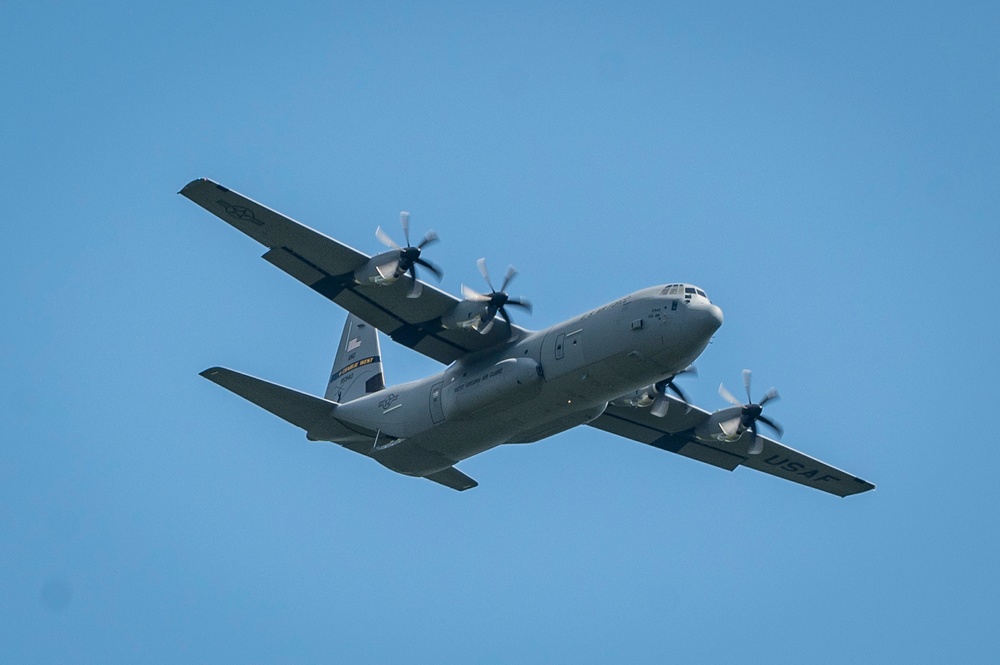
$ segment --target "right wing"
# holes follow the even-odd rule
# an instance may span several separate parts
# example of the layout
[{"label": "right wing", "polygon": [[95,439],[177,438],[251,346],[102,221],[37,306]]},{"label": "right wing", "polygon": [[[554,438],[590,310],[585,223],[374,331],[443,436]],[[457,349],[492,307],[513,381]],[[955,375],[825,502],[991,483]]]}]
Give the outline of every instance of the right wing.
[{"label": "right wing", "polygon": [[795,450],[767,437],[761,436],[765,446],[758,455],[749,455],[749,437],[745,436],[732,443],[702,441],[693,435],[693,428],[711,416],[708,412],[668,396],[670,403],[666,417],[660,418],[652,415],[649,408],[609,405],[603,415],[588,424],[597,428],[730,471],[743,466],[843,497],[875,489],[873,484]]},{"label": "right wing", "polygon": [[[486,335],[470,329],[446,329],[441,326],[441,317],[451,312],[461,302],[457,298],[421,281],[422,293],[419,298],[408,298],[412,283],[410,276],[404,276],[391,286],[357,285],[352,274],[364,265],[370,257],[231,190],[206,179],[197,179],[185,186],[179,193],[270,249],[262,257],[321,294],[390,336],[395,341],[446,364],[472,353],[502,345],[509,341],[510,335],[506,325],[495,325]],[[524,329],[514,326],[514,331],[524,333]]]}]

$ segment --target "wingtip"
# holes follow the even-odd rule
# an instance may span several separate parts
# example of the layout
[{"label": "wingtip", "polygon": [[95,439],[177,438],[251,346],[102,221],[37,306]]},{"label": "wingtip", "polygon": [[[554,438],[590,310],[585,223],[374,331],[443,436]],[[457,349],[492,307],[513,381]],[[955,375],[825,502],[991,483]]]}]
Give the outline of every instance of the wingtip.
[{"label": "wingtip", "polygon": [[203,178],[196,178],[185,185],[178,193],[178,194],[186,196],[193,190],[200,186],[209,185],[215,186],[215,187],[224,192],[229,192],[229,189],[211,180],[212,179],[201,177]]},{"label": "wingtip", "polygon": [[855,491],[851,491],[841,495],[841,498],[844,498],[858,494],[870,492],[876,490],[876,485],[870,482],[855,476],[853,479],[861,488]]},{"label": "wingtip", "polygon": [[184,185],[177,193],[181,195],[186,195],[190,190],[194,188],[200,183],[205,181],[205,178],[197,178]]}]

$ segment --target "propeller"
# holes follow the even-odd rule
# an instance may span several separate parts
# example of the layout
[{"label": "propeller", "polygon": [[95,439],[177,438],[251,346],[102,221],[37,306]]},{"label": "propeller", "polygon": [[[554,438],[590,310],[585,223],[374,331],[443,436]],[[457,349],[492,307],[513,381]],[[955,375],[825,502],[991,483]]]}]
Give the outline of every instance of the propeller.
[{"label": "propeller", "polygon": [[406,247],[401,247],[380,227],[376,228],[376,236],[380,242],[393,249],[398,251],[397,258],[377,267],[381,276],[387,279],[393,275],[401,275],[408,272],[413,280],[413,286],[407,297],[412,298],[419,297],[422,288],[418,280],[416,266],[420,265],[428,269],[440,280],[444,274],[440,268],[421,257],[421,252],[424,247],[439,240],[438,234],[430,230],[416,246],[410,245],[409,230],[409,212],[400,212],[400,220],[403,230]]},{"label": "propeller", "polygon": [[763,448],[763,442],[758,438],[757,423],[760,422],[768,426],[776,432],[779,438],[783,435],[783,429],[780,424],[762,414],[763,406],[768,402],[779,398],[778,392],[773,388],[769,389],[758,403],[753,403],[751,395],[751,372],[748,368],[743,373],[743,382],[747,397],[747,403],[744,404],[730,393],[721,383],[718,394],[735,406],[741,407],[740,415],[720,424],[723,432],[726,436],[733,436],[741,425],[753,433],[753,442],[750,449],[750,454],[759,454]]},{"label": "propeller", "polygon": [[510,327],[513,323],[506,309],[507,305],[517,306],[532,312],[532,306],[530,302],[523,298],[510,297],[505,291],[517,273],[512,265],[508,267],[501,288],[498,290],[494,287],[489,275],[485,258],[481,258],[476,262],[480,272],[491,290],[490,294],[482,294],[469,287],[462,285],[462,294],[467,300],[487,303],[486,313],[480,322],[480,333],[486,335],[494,325],[496,314],[500,314]]},{"label": "propeller", "polygon": [[690,411],[689,401],[686,395],[673,381],[678,377],[685,374],[698,375],[697,369],[693,364],[683,370],[665,379],[654,384],[655,398],[650,410],[651,414],[657,417],[664,417],[667,413],[670,402],[666,394],[667,389],[673,392],[688,405],[688,411]]}]

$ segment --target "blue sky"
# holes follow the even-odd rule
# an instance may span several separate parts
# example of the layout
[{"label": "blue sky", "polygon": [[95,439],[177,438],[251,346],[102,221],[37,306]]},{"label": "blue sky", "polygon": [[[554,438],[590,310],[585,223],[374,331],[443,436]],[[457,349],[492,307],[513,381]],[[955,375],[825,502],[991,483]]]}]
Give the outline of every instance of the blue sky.
[{"label": "blue sky", "polygon": [[[991,662],[1000,587],[994,413],[1000,196],[1000,11],[992,3],[510,3],[483,8],[466,3],[136,4],[0,3],[0,171],[6,220],[0,292],[7,313],[0,331],[0,657],[6,662],[800,662]],[[511,291],[535,302],[524,326],[542,328],[645,286],[683,280],[699,284],[725,312],[726,322],[684,386],[704,408],[719,408],[718,383],[738,389],[741,368],[753,368],[758,392],[774,384],[784,397],[768,411],[786,427],[785,443],[877,483],[876,492],[842,500],[741,468],[732,474],[584,427],[532,445],[498,448],[460,465],[481,487],[463,494],[395,474],[333,445],[306,442],[299,431],[196,376],[217,363],[320,394],[346,313],[259,259],[261,247],[176,194],[187,181],[208,176],[364,251],[376,252],[378,224],[398,237],[398,212],[410,210],[415,235],[433,227],[444,239],[427,254],[445,268],[444,289],[480,285],[474,261],[485,255],[497,275],[511,262],[522,272]],[[388,380],[399,383],[436,371],[435,363],[383,340]]]}]

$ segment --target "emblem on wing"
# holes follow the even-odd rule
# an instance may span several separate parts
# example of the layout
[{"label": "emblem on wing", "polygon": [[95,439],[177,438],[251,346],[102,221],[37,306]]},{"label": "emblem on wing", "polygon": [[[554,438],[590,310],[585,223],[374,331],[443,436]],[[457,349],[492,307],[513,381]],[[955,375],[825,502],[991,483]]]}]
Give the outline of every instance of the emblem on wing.
[{"label": "emblem on wing", "polygon": [[228,215],[242,221],[250,221],[258,225],[263,225],[262,221],[257,219],[253,211],[244,206],[234,205],[220,199],[216,203],[222,207]]}]

